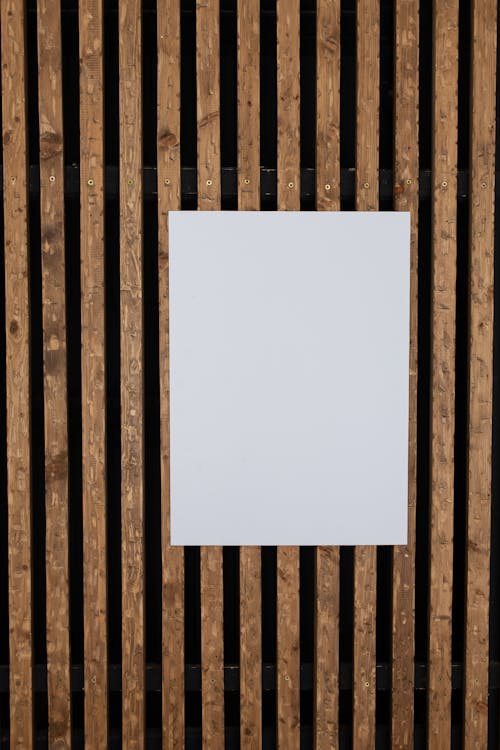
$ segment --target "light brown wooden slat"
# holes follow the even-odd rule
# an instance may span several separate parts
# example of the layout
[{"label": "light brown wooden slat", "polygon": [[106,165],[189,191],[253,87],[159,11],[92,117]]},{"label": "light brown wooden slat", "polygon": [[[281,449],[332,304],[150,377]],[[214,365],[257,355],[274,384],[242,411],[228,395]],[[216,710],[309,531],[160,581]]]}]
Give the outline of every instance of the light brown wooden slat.
[{"label": "light brown wooden slat", "polygon": [[119,4],[120,181],[120,307],[121,329],[120,343],[121,355],[121,524],[122,546],[122,745],[125,750],[143,750],[145,743],[145,653],[144,630],[144,487],[143,462],[144,452],[143,429],[143,299],[142,125],[141,36],[141,0],[128,0]]},{"label": "light brown wooden slat", "polygon": [[418,363],[418,222],[419,190],[418,180],[419,168],[418,145],[419,83],[419,0],[397,0],[395,8],[395,116],[394,145],[395,166],[394,187],[394,206],[396,210],[411,212],[410,328],[409,391],[408,524],[408,545],[393,548],[392,640],[392,704],[391,721],[392,747],[403,749],[413,746],[414,704],[414,666],[416,508],[417,490],[417,385]]},{"label": "light brown wooden slat", "polygon": [[[339,737],[339,635],[340,559],[338,547],[318,547],[315,552],[315,640],[314,663],[314,750],[327,750],[338,747]],[[340,210],[340,1],[317,0],[317,77],[316,138],[316,206],[318,210]]]},{"label": "light brown wooden slat", "polygon": [[32,750],[34,744],[33,731],[31,541],[31,461],[30,452],[31,430],[30,405],[30,319],[29,286],[27,126],[26,99],[26,37],[24,4],[16,0],[3,0],[0,5],[2,84],[2,115],[5,295],[6,349],[6,427],[7,451],[8,531],[9,680],[10,706],[10,747],[14,750]]},{"label": "light brown wooden slat", "polygon": [[[357,51],[356,158],[356,209],[361,211],[378,210],[378,187],[379,111],[379,68],[380,64],[379,45],[380,39],[379,0],[357,0]],[[375,547],[361,546],[354,549],[354,611],[353,670],[353,750],[364,750],[375,746],[376,714],[376,590],[377,556]]]},{"label": "light brown wooden slat", "polygon": [[[277,158],[278,210],[300,210],[300,0],[277,0],[277,117],[278,121]],[[298,750],[300,746],[300,602],[299,547],[282,546],[277,549],[277,743],[279,750]]]},{"label": "light brown wooden slat", "polygon": [[46,562],[47,688],[49,745],[69,749],[71,741],[71,699],[70,676],[68,523],[68,442],[67,409],[65,270],[63,121],[62,108],[62,50],[60,5],[49,0],[41,0],[38,4],[38,69],[40,145],[40,208],[44,383],[45,464]]},{"label": "light brown wooden slat", "polygon": [[431,431],[430,581],[429,596],[428,749],[435,750],[449,746],[451,726],[451,634],[453,555],[455,363],[456,261],[457,135],[458,37],[458,0],[436,0],[433,18],[433,129],[432,278]]},{"label": "light brown wooden slat", "polygon": [[104,108],[103,85],[103,0],[79,0],[80,87],[80,185],[81,301],[82,423],[82,505],[83,539],[84,629],[84,725],[86,746],[102,750],[108,747],[107,600],[106,437],[105,282],[104,211]]},{"label": "light brown wooden slat", "polygon": [[[207,0],[198,4],[196,10],[196,63],[197,85],[197,154],[198,176],[198,209],[203,210],[219,210],[221,205],[220,120],[219,12],[218,0]],[[200,551],[201,623],[202,709],[202,740],[204,750],[217,750],[224,746],[224,658],[223,635],[223,555],[221,547],[202,547]]]},{"label": "light brown wooden slat", "polygon": [[492,398],[493,376],[493,337],[495,156],[497,3],[493,0],[472,2],[472,35],[471,74],[472,88],[470,163],[471,175],[470,226],[469,355],[469,390],[468,499],[466,569],[466,606],[464,698],[464,749],[486,746],[488,731],[489,592],[491,511]]},{"label": "light brown wooden slat", "polygon": [[157,165],[158,169],[158,230],[159,314],[160,410],[160,427],[162,522],[162,580],[163,584],[162,605],[162,686],[163,746],[170,749],[184,747],[184,548],[170,546],[170,490],[169,395],[169,360],[168,211],[181,209],[180,140],[180,4],[178,0],[169,0],[158,5],[157,18],[158,52],[158,87],[157,91],[158,123]]},{"label": "light brown wooden slat", "polygon": [[[260,5],[259,0],[239,0],[237,13],[238,53],[238,204],[239,210],[260,210]],[[242,750],[259,750],[262,746],[262,673],[261,669],[262,651],[261,618],[261,553],[259,547],[240,547],[240,734]]]}]

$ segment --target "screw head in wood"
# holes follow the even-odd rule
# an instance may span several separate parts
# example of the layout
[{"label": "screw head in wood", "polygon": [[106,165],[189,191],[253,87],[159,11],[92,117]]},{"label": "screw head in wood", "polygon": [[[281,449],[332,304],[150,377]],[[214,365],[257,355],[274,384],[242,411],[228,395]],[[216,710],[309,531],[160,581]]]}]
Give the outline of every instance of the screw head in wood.
[{"label": "screw head in wood", "polygon": [[370,186],[371,185],[367,182],[365,182],[363,186],[365,188],[363,189],[368,189]]},{"label": "screw head in wood", "polygon": [[326,191],[330,191],[331,190],[331,186],[328,182],[326,185],[325,183],[325,189]]},{"label": "screw head in wood", "polygon": [[482,182],[481,185],[481,186],[484,190],[487,186],[487,183],[486,182]]},{"label": "screw head in wood", "polygon": [[127,183],[129,186],[133,186],[134,184],[134,180],[132,179],[128,179]]},{"label": "screw head in wood", "polygon": [[167,186],[169,186],[171,184],[171,180],[169,178],[165,178],[164,180],[164,184]]},{"label": "screw head in wood", "polygon": [[54,183],[56,178],[55,177],[54,175],[50,175],[49,177],[49,181],[52,183]]},{"label": "screw head in wood", "polygon": [[246,178],[244,180],[244,184],[247,185],[251,184],[250,183],[250,179]]},{"label": "screw head in wood", "polygon": [[288,682],[290,679],[289,675],[285,675],[284,679]]},{"label": "screw head in wood", "polygon": [[212,179],[207,179],[206,181],[206,185],[210,187],[213,183]]},{"label": "screw head in wood", "polygon": [[16,178],[17,177],[13,176],[9,179],[11,179],[11,183],[14,184],[16,182]]},{"label": "screw head in wood", "polygon": [[294,187],[294,182],[290,181],[288,184],[288,188],[291,189],[295,188]]},{"label": "screw head in wood", "polygon": [[443,181],[441,187],[442,185],[442,188],[446,189],[448,187],[448,183],[445,179],[445,181]]},{"label": "screw head in wood", "polygon": [[411,180],[413,179],[407,179],[406,182],[407,185],[411,185],[413,181]]},{"label": "screw head in wood", "polygon": [[91,177],[87,182],[89,186],[93,186],[94,185],[94,181]]}]

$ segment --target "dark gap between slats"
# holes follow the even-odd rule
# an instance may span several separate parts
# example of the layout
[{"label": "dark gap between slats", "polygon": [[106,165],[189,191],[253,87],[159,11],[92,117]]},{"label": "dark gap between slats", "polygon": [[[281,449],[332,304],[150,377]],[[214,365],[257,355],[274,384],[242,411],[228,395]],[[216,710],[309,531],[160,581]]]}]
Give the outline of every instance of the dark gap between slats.
[{"label": "dark gap between slats", "polygon": [[356,112],[356,27],[355,4],[354,0],[341,0],[341,19],[340,30],[341,42],[340,53],[341,57],[340,74],[340,160],[342,168],[354,168],[355,162],[355,134]]},{"label": "dark gap between slats", "polygon": [[349,671],[346,682],[346,689],[339,692],[339,728],[351,734],[352,720],[352,703],[353,695],[352,691],[353,635],[354,580],[354,547],[340,547],[340,606],[339,629],[339,662],[349,664]]},{"label": "dark gap between slats", "polygon": [[[236,168],[237,162],[237,14],[237,0],[221,0],[220,7],[220,119],[221,149],[220,158],[221,168]],[[237,196],[223,194],[221,204],[222,210],[237,210]]]},{"label": "dark gap between slats", "polygon": [[196,33],[195,0],[182,0],[181,6],[182,10],[180,23],[181,69],[181,135],[180,139],[181,163],[182,168],[189,167],[194,170],[194,194],[189,196],[182,194],[182,209],[188,209],[193,210],[197,208],[197,182],[196,178],[197,166],[197,138],[196,67]]},{"label": "dark gap between slats", "polygon": [[[189,664],[201,664],[201,615],[200,568],[200,547],[184,547],[185,569],[185,589],[184,593],[185,621],[185,663],[186,669]],[[201,727],[201,690],[195,694],[185,693],[185,719],[186,727]]]},{"label": "dark gap between slats", "polygon": [[[143,299],[144,355],[144,456],[145,485],[144,498],[145,530],[145,646],[146,662],[161,667],[162,657],[162,571],[161,520],[159,382],[158,254],[158,216],[156,200],[149,200],[143,195],[143,266],[144,282]],[[156,168],[157,116],[157,36],[156,13],[142,13],[142,91],[143,143],[143,164]],[[146,694],[146,728],[162,728],[162,700],[161,691],[152,691]]]},{"label": "dark gap between slats", "polygon": [[[314,659],[314,634],[315,612],[315,546],[300,547],[300,660],[301,668],[300,717],[301,727],[313,725],[313,691],[305,689],[303,677],[305,664],[312,664]],[[303,742],[301,737],[301,747],[305,747]]]},{"label": "dark gap between slats", "polygon": [[[82,476],[81,357],[80,275],[80,209],[79,194],[69,197],[65,190],[65,263],[66,309],[67,381],[67,396],[69,483],[68,490],[69,505],[68,512],[69,536],[69,578],[70,652],[71,664],[81,664],[83,660],[83,599]],[[79,57],[78,14],[63,13],[61,17],[62,37],[62,56],[64,159],[65,164],[79,163]],[[72,722],[71,726],[72,738],[83,729],[83,691],[72,692],[71,701]]]},{"label": "dark gap between slats", "polygon": [[[276,170],[277,166],[277,57],[276,0],[261,0],[260,27],[260,157],[261,167]],[[261,209],[266,210],[277,210],[277,179],[275,170],[275,185],[272,195],[266,195],[261,181]]]},{"label": "dark gap between slats", "polygon": [[[316,149],[316,10],[316,0],[300,0],[300,154],[301,169],[315,169]],[[316,210],[316,185],[314,180],[312,186],[312,190],[305,199],[301,185],[301,210]]]},{"label": "dark gap between slats", "polygon": [[[454,463],[454,516],[453,571],[452,634],[452,661],[462,661],[464,656],[465,604],[467,516],[467,453],[468,431],[468,379],[469,357],[468,337],[469,315],[468,309],[469,261],[469,201],[457,201],[457,273],[456,296],[456,345],[455,368],[455,440]],[[470,91],[470,41],[469,24],[471,7],[469,0],[461,0],[459,10],[459,65],[458,90],[458,168],[468,165],[470,148],[469,115]],[[463,690],[458,690],[452,695],[451,722],[463,734]]]},{"label": "dark gap between slats", "polygon": [[[277,567],[277,548],[266,546],[262,548],[261,558],[262,564],[261,571],[262,593],[262,663],[271,663],[276,670],[276,655],[277,621],[276,603],[277,587],[276,583]],[[274,689],[273,693],[262,690],[262,719],[264,736],[268,736],[271,743],[270,747],[275,747],[276,739],[276,723],[277,719],[276,708],[276,681],[274,678]],[[264,686],[264,673],[263,675],[263,688]]]},{"label": "dark gap between slats", "polygon": [[[240,660],[239,650],[240,634],[239,599],[240,595],[239,578],[239,547],[223,547],[223,592],[224,600],[223,611],[224,641],[224,666],[239,666]],[[224,701],[226,733],[228,727],[234,727],[239,737],[240,725],[240,694],[238,685],[238,690],[229,691],[225,689]]]}]

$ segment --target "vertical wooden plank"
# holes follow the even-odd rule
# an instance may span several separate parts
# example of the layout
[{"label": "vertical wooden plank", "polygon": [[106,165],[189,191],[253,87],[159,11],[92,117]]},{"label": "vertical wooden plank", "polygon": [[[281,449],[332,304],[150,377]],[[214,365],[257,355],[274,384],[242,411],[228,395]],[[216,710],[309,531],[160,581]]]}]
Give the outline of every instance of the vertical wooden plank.
[{"label": "vertical wooden plank", "polygon": [[431,463],[429,633],[428,714],[428,750],[449,747],[451,726],[451,636],[453,548],[454,437],[456,276],[457,125],[458,45],[458,0],[435,0],[433,21],[433,133],[432,276],[431,427],[432,431]]},{"label": "vertical wooden plank", "polygon": [[[315,625],[314,680],[314,750],[327,750],[338,747],[339,737],[339,651],[340,559],[338,547],[317,547],[315,554]],[[316,149],[316,206],[318,210],[340,210],[340,1],[317,0],[317,66]]]},{"label": "vertical wooden plank", "polygon": [[121,497],[122,573],[122,745],[125,750],[143,750],[145,742],[144,566],[143,385],[143,320],[142,307],[143,285],[142,130],[141,27],[141,0],[128,0],[119,4],[120,183],[120,306],[121,328],[120,342],[121,356],[121,456],[122,484]]},{"label": "vertical wooden plank", "polygon": [[49,0],[40,0],[38,7],[38,75],[39,90],[41,250],[44,381],[46,561],[47,674],[49,745],[69,749],[71,741],[71,714],[69,612],[68,508],[68,453],[66,367],[65,243],[64,230],[64,175],[62,89],[62,50],[60,5]]},{"label": "vertical wooden plank", "polygon": [[416,508],[417,488],[417,384],[418,362],[418,225],[419,190],[418,126],[419,102],[419,0],[397,0],[395,8],[395,69],[394,152],[395,164],[394,187],[394,206],[396,210],[411,211],[410,340],[409,383],[408,538],[407,545],[393,547],[392,639],[392,702],[391,723],[392,747],[403,749],[413,746],[414,704],[414,666]]},{"label": "vertical wooden plank", "polygon": [[104,110],[103,87],[103,0],[81,0],[79,6],[80,79],[80,155],[81,307],[82,387],[82,501],[83,531],[84,629],[84,715],[85,741],[88,747],[105,750],[108,744],[107,604],[106,433],[105,312],[104,184]]},{"label": "vertical wooden plank", "polygon": [[[237,13],[238,55],[238,204],[239,210],[260,210],[260,0],[239,0]],[[262,677],[261,664],[262,660],[261,609],[261,556],[259,547],[240,547],[240,734],[242,750],[259,750],[262,746]]]},{"label": "vertical wooden plank", "polygon": [[475,0],[472,4],[472,36],[471,79],[472,83],[470,159],[470,249],[469,328],[469,412],[466,579],[466,604],[464,704],[464,749],[486,746],[488,731],[489,592],[491,512],[492,396],[493,366],[494,220],[495,156],[497,3],[493,0],[487,2]]},{"label": "vertical wooden plank", "polygon": [[[356,148],[356,209],[361,211],[378,210],[378,188],[379,108],[379,57],[380,16],[379,0],[357,0],[357,77]],[[353,750],[364,750],[375,747],[376,709],[376,586],[377,560],[376,547],[361,546],[354,549],[354,632],[353,655]]]},{"label": "vertical wooden plank", "polygon": [[31,469],[30,450],[31,430],[30,407],[30,334],[28,212],[27,116],[26,109],[26,49],[25,4],[16,0],[3,0],[0,6],[1,20],[3,184],[4,216],[6,353],[6,399],[8,522],[8,574],[9,634],[10,747],[16,750],[31,750],[33,746],[32,633],[31,543]]},{"label": "vertical wooden plank", "polygon": [[180,0],[170,0],[158,5],[157,19],[158,54],[157,99],[158,112],[157,153],[158,177],[158,219],[159,330],[160,394],[160,427],[162,522],[162,598],[163,624],[162,633],[163,747],[172,749],[184,746],[184,548],[170,546],[169,399],[169,298],[168,275],[168,211],[181,209],[180,127]]},{"label": "vertical wooden plank", "polygon": [[[277,0],[277,116],[278,122],[277,155],[278,210],[300,210],[300,0]],[[277,743],[279,750],[299,750],[300,744],[300,599],[299,548],[284,546],[277,549]]]},{"label": "vertical wooden plank", "polygon": [[[219,4],[218,0],[206,0],[197,4],[196,13],[197,126],[198,206],[199,210],[220,210],[221,204],[220,120]],[[204,750],[218,750],[224,745],[224,664],[223,629],[223,555],[221,547],[202,547],[200,551],[202,707],[202,740]]]}]

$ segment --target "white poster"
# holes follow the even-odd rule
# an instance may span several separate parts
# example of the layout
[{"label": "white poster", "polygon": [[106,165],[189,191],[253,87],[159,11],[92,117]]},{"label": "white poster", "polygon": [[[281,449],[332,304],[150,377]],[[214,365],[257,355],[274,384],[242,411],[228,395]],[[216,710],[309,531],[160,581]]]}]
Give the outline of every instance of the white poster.
[{"label": "white poster", "polygon": [[170,293],[170,426],[171,542],[175,545],[403,545],[407,539],[410,230],[409,213],[394,212],[185,212],[169,213]]}]

